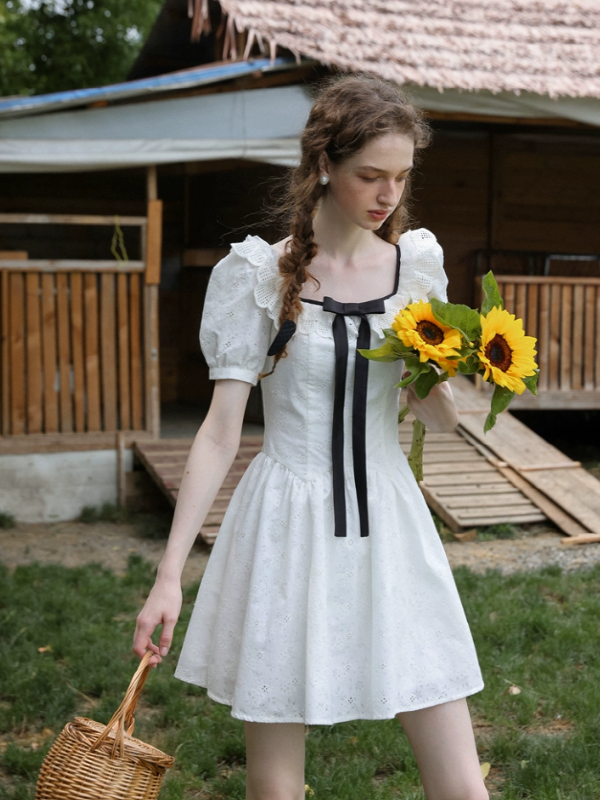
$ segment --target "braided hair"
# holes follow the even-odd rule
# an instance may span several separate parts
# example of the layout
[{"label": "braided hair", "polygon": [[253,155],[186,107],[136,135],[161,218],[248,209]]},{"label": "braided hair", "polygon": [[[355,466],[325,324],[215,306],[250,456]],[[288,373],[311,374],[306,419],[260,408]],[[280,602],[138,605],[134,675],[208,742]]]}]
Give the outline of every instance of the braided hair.
[{"label": "braided hair", "polygon": [[[348,74],[327,79],[318,94],[301,137],[301,162],[290,174],[283,202],[278,213],[284,216],[290,237],[277,265],[282,279],[282,303],[279,320],[280,328],[287,319],[295,323],[302,310],[300,292],[306,281],[314,278],[308,270],[319,249],[315,241],[312,219],[328,188],[319,182],[319,158],[325,152],[331,162],[338,164],[360,151],[373,138],[390,133],[406,135],[414,139],[415,155],[430,143],[430,129],[421,112],[398,87],[381,79],[364,75]],[[395,244],[409,223],[407,204],[410,196],[410,178],[408,178],[399,204],[375,233],[384,240]],[[274,358],[273,370],[260,377],[271,374],[280,359],[287,355],[285,346]]]}]

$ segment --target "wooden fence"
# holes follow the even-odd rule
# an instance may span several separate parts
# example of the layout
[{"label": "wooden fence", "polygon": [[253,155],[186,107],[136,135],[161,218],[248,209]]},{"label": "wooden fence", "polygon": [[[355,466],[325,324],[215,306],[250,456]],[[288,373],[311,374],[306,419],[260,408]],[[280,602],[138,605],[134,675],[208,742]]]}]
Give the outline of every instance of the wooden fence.
[{"label": "wooden fence", "polygon": [[[526,333],[537,338],[537,359],[540,369],[537,397],[528,392],[514,398],[511,408],[588,409],[600,408],[600,278],[547,276],[497,275],[496,278],[507,310],[523,319]],[[481,279],[478,277],[478,297],[481,292]]]},{"label": "wooden fence", "polygon": [[[161,201],[150,201],[148,217],[120,217],[119,225],[140,227],[142,261],[43,260],[24,259],[25,254],[0,254],[1,400],[0,452],[32,452],[49,450],[115,447],[115,432],[127,432],[127,439],[159,435],[158,357],[158,286],[160,271]],[[114,225],[114,216],[0,214],[0,223]]]}]

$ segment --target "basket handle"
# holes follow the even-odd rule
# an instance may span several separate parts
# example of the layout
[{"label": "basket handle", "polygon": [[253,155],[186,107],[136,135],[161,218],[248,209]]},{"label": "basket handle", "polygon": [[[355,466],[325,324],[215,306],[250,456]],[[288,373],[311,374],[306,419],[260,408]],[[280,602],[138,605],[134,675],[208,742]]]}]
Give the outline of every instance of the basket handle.
[{"label": "basket handle", "polygon": [[119,757],[124,758],[124,739],[125,733],[131,737],[135,724],[134,715],[139,697],[150,671],[149,660],[154,654],[150,651],[146,651],[140,662],[137,669],[132,678],[123,700],[98,738],[91,747],[91,751],[95,750],[99,745],[107,739],[112,729],[116,727],[116,732],[110,756],[115,759],[118,750]]}]

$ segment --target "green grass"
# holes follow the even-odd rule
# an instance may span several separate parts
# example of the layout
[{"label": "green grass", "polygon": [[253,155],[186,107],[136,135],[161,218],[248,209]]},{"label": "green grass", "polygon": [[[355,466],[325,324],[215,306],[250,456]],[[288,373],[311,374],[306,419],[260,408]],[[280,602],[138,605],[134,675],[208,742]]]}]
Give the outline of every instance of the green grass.
[{"label": "green grass", "polygon": [[14,515],[10,513],[0,511],[0,528],[4,529],[8,529],[16,527],[16,519]]},{"label": "green grass", "polygon": [[[489,783],[493,796],[510,800],[598,800],[600,793],[600,672],[598,636],[600,569],[563,575],[557,566],[534,573],[504,576],[492,571],[479,576],[462,567],[454,572],[476,643],[487,687],[468,701],[476,724],[480,760],[492,764]],[[96,565],[71,570],[57,566],[24,565],[11,574],[0,567],[0,800],[32,800],[39,765],[61,727],[76,713],[105,723],[119,703],[137,663],[130,650],[135,617],[153,580],[153,568],[138,557],[131,557],[127,574],[122,578]],[[202,689],[174,680],[172,675],[197,588],[187,587],[173,653],[158,670],[152,671],[143,693],[136,725],[137,736],[176,756],[176,767],[167,775],[161,795],[162,800],[202,798],[244,799],[244,748],[243,723],[230,717],[229,708],[210,701]],[[395,719],[381,722],[359,721],[310,728],[307,738],[307,782],[314,792],[313,800],[423,800],[418,771],[404,733]],[[508,689],[517,686],[521,693],[511,694]]]}]

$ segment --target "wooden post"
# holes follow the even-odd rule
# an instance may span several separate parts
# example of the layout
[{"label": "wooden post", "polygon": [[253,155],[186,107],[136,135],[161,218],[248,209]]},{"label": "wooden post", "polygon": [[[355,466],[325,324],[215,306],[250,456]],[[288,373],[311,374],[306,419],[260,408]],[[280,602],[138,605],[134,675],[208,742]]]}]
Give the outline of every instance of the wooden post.
[{"label": "wooden post", "polygon": [[157,171],[155,166],[150,166],[147,172],[147,230],[145,254],[146,264],[143,311],[144,343],[145,401],[146,428],[155,439],[160,437],[159,355],[159,342],[158,287],[160,280],[162,234],[162,201],[158,200],[157,179]]}]

